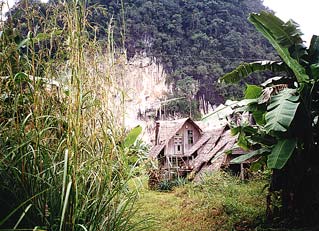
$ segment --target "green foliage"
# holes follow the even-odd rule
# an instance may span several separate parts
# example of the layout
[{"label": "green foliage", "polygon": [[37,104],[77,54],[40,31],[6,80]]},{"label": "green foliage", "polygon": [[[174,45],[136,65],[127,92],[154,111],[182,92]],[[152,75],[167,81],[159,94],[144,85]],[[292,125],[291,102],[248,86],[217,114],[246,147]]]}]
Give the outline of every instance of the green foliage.
[{"label": "green foliage", "polygon": [[[174,114],[176,107],[183,116],[191,114],[197,117],[200,97],[216,105],[224,102],[227,97],[237,100],[241,97],[244,86],[218,86],[217,78],[230,70],[242,61],[250,61],[259,58],[274,58],[274,52],[269,43],[253,30],[247,19],[249,13],[265,9],[261,1],[246,0],[242,1],[233,0],[229,1],[216,0],[186,1],[175,0],[171,1],[166,0],[154,1],[141,0],[109,1],[94,0],[86,2],[87,16],[87,30],[85,35],[97,40],[104,45],[112,35],[113,44],[109,48],[125,51],[129,58],[142,54],[153,58],[156,62],[164,65],[165,70],[169,75],[168,82],[173,83],[174,97],[179,97],[183,94],[180,90],[178,82],[189,78],[197,82],[196,91],[187,92],[196,102],[188,110],[184,110],[184,102],[180,102],[176,105],[168,105],[169,108],[174,107],[167,112]],[[29,0],[29,5],[23,1],[19,2],[9,13],[10,19],[13,24],[20,24],[22,28],[22,36],[27,36],[29,31],[33,32],[31,28],[37,28],[36,33],[30,33],[31,38],[26,41],[32,41],[35,50],[39,52],[49,48],[51,57],[58,54],[61,60],[66,60],[70,53],[63,48],[68,42],[58,30],[50,30],[56,25],[46,26],[42,23],[42,17],[48,18],[62,10],[59,1],[51,0],[47,5],[35,0]],[[62,28],[65,22],[64,17],[57,17],[55,21]],[[34,18],[24,13],[24,7],[34,12]],[[251,83],[259,83],[263,77],[257,74]],[[41,57],[46,59],[51,58],[42,53]],[[39,41],[33,37],[41,38],[45,41]],[[49,40],[50,33],[55,33]]]},{"label": "green foliage", "polygon": [[161,230],[166,231],[176,231],[181,230],[190,231],[197,230],[210,231],[229,230],[252,229],[260,223],[265,212],[264,208],[265,202],[264,198],[265,192],[261,190],[267,182],[256,177],[254,180],[243,182],[238,178],[222,172],[215,172],[215,173],[204,175],[200,182],[189,182],[183,186],[175,187],[174,190],[167,192],[162,192],[151,190],[143,189],[135,206],[141,208],[134,216],[135,220],[147,216],[152,215],[154,222],[156,222],[156,226],[150,228],[151,231]]},{"label": "green foliage", "polygon": [[262,92],[262,88],[258,86],[254,85],[248,85],[246,86],[245,95],[245,99],[254,99],[259,97]]},{"label": "green foliage", "polygon": [[[244,124],[235,129],[239,134],[240,144],[257,150],[238,159],[234,162],[244,161],[247,157],[266,154],[263,150],[267,150],[267,159],[261,158],[262,163],[266,161],[269,168],[274,169],[271,182],[270,191],[280,191],[281,204],[278,215],[292,222],[297,218],[306,224],[312,219],[311,224],[317,224],[313,219],[319,215],[318,204],[319,196],[316,192],[319,188],[318,180],[319,175],[317,171],[319,164],[319,159],[317,154],[319,149],[318,122],[319,105],[317,100],[319,96],[318,75],[318,37],[314,35],[308,49],[302,44],[301,33],[294,22],[290,20],[285,23],[275,16],[265,11],[258,14],[251,14],[249,19],[255,26],[272,44],[284,62],[281,66],[287,68],[285,72],[288,77],[273,77],[260,86],[264,88],[260,95],[260,89],[248,87],[247,91],[251,96],[255,96],[256,101],[249,103],[247,107],[243,109],[253,114],[257,124],[251,125],[254,129],[244,129],[248,126]],[[228,75],[221,78],[222,81],[233,82],[240,80],[253,72],[264,68],[274,70],[268,60],[263,67],[252,65],[243,65]],[[248,71],[244,70],[248,66]],[[282,71],[285,69],[277,69]]]},{"label": "green foliage", "polygon": [[235,158],[232,160],[231,161],[232,164],[238,164],[242,163],[251,158],[257,156],[264,155],[266,153],[270,153],[270,149],[266,148],[261,148],[263,149],[259,149],[243,155],[238,156],[240,157]]},{"label": "green foliage", "polygon": [[[276,151],[272,158],[278,159],[278,145],[282,144],[281,137],[287,138],[291,136],[292,123],[298,110],[300,103],[300,90],[288,88],[286,89],[280,89],[278,93],[276,82],[286,83],[285,87],[289,87],[292,80],[288,78],[274,78],[261,85],[266,87],[261,91],[262,87],[247,85],[246,98],[253,99],[257,99],[257,101],[251,101],[245,109],[253,114],[253,116],[257,123],[255,132],[248,132],[243,129],[239,137],[239,145],[245,148],[254,148],[258,142],[262,146],[269,147]],[[259,14],[251,14],[250,19],[257,29],[261,31],[264,35],[273,45],[285,62],[281,63],[268,61],[255,62],[250,64],[244,64],[240,66],[234,71],[220,78],[221,81],[228,82],[237,82],[241,79],[246,77],[256,71],[265,70],[277,71],[281,72],[285,70],[289,73],[296,73],[296,81],[301,80],[300,84],[309,77],[301,79],[299,74],[290,69],[294,63],[299,61],[293,58],[297,52],[291,49],[292,44],[299,44],[300,40],[300,32],[292,22],[285,23],[270,13],[262,12]],[[288,158],[283,161],[284,164],[274,164],[274,160],[269,162],[271,167],[282,168],[293,152],[288,152]],[[267,144],[266,136],[270,135],[279,142],[275,145],[271,142]],[[288,47],[294,55],[287,59],[285,58],[289,52]],[[297,56],[306,58],[304,50],[298,50],[302,55]],[[294,65],[297,67],[304,64],[301,60],[301,64]],[[294,60],[292,63],[290,59]]]},{"label": "green foliage", "polygon": [[180,79],[176,82],[175,91],[172,97],[174,97],[172,99],[168,99],[168,103],[165,105],[165,109],[168,114],[173,115],[178,115],[183,117],[187,117],[198,118],[200,117],[198,110],[198,102],[196,101],[194,96],[196,95],[199,89],[199,83],[191,77],[189,76],[184,77],[186,78]]},{"label": "green foliage", "polygon": [[255,72],[264,71],[270,71],[274,72],[287,71],[286,63],[274,61],[269,61],[265,60],[267,61],[258,61],[250,63],[245,63],[241,64],[234,70],[224,75],[220,80],[218,80],[226,83],[234,83],[238,82],[244,78],[248,77],[251,74]]},{"label": "green foliage", "polygon": [[[244,183],[237,177],[235,177],[230,174],[221,171],[208,174],[202,178],[202,182],[195,185],[194,191],[203,196],[203,203],[210,209],[217,210],[220,212],[220,216],[216,216],[215,219],[224,220],[224,224],[215,230],[220,230],[224,229],[228,230],[235,229],[236,226],[244,225],[244,223],[250,223],[253,227],[258,220],[258,218],[265,214],[259,209],[264,200],[262,198],[266,194],[262,190],[265,184],[265,181],[259,179],[255,179]],[[259,204],[259,206],[252,206],[253,203]],[[227,218],[223,218],[226,214]]]},{"label": "green foliage", "polygon": [[160,181],[158,185],[158,190],[161,191],[171,191],[173,189],[173,185],[171,181],[166,179],[161,181]]},{"label": "green foliage", "polygon": [[[305,81],[309,79],[303,66],[299,62],[300,56],[304,55],[305,47],[303,44],[303,41],[301,37],[302,34],[299,29],[297,29],[298,24],[297,24],[291,20],[285,23],[277,17],[271,13],[263,12],[259,13],[261,14],[250,14],[249,20],[255,25],[256,29],[260,31],[270,42],[276,50],[285,63],[293,72],[300,83]],[[289,50],[293,45],[298,53],[290,52]],[[295,48],[301,48],[298,50]]]},{"label": "green foliage", "polygon": [[273,147],[272,151],[268,157],[267,164],[268,167],[272,169],[282,169],[290,158],[294,151],[297,145],[297,140],[295,139],[281,139],[283,140],[279,140],[277,144]]},{"label": "green foliage", "polygon": [[177,96],[191,98],[195,95],[197,94],[199,86],[198,81],[195,80],[191,77],[189,76],[185,77],[185,78],[177,80],[176,85]]},{"label": "green foliage", "polygon": [[177,115],[181,117],[191,117],[195,119],[197,119],[201,117],[197,109],[198,107],[198,102],[195,100],[191,98],[173,98],[172,101],[168,102],[165,107],[165,112],[166,112],[171,115]]},{"label": "green foliage", "polygon": [[[114,37],[117,47],[122,47],[123,36],[125,36],[125,46],[129,58],[137,54],[144,54],[156,58],[156,62],[162,63],[169,74],[169,81],[176,86],[175,91],[179,92],[177,82],[186,78],[191,78],[199,82],[198,91],[190,92],[198,97],[203,96],[213,104],[223,103],[226,97],[238,98],[242,91],[242,87],[235,86],[231,87],[225,86],[226,90],[215,84],[217,78],[234,67],[242,61],[250,61],[259,58],[274,57],[274,53],[270,45],[257,33],[253,31],[251,25],[246,21],[249,13],[266,9],[261,1],[243,0],[245,1],[201,0],[182,1],[176,0],[146,0],[106,1],[94,0],[88,5],[99,4],[106,7],[107,15],[92,15],[89,19],[94,24],[104,24],[112,20],[115,25]],[[98,30],[98,37],[103,40],[106,35],[106,31]],[[120,8],[123,3],[125,11]],[[214,84],[214,89],[208,87]],[[123,16],[125,23],[125,29],[123,23]]]},{"label": "green foliage", "polygon": [[265,130],[269,133],[272,132],[285,132],[289,128],[291,123],[294,118],[300,103],[298,102],[299,98],[295,89],[284,89],[278,94],[272,97],[270,103],[267,107],[267,112],[265,116],[266,120]]},{"label": "green foliage", "polygon": [[179,178],[172,179],[174,180],[169,180],[165,179],[159,182],[157,189],[160,191],[171,191],[176,187],[182,186],[188,183],[187,179],[178,177]]},{"label": "green foliage", "polygon": [[308,54],[309,58],[306,60],[312,62],[309,64],[317,64],[319,61],[319,36],[314,35],[311,40],[310,45],[308,50]]},{"label": "green foliage", "polygon": [[[11,18],[2,25],[0,36],[0,131],[0,205],[0,229],[47,230],[142,230],[143,222],[130,222],[135,210],[133,206],[137,196],[137,192],[128,188],[128,181],[137,173],[133,170],[139,160],[134,161],[128,157],[140,152],[142,145],[138,146],[136,139],[142,128],[138,127],[126,134],[106,105],[110,100],[102,87],[111,88],[111,83],[102,81],[111,77],[104,74],[102,78],[94,70],[94,54],[98,54],[102,48],[86,36],[88,34],[86,20],[87,7],[84,1],[73,1],[53,2],[48,12],[42,12],[43,8],[36,8],[40,3],[36,1],[20,1],[18,7],[10,12],[24,16],[20,23],[13,23],[15,19]],[[42,26],[32,27],[38,23]],[[92,67],[86,64],[90,62]]]},{"label": "green foliage", "polygon": [[135,143],[138,137],[141,133],[142,131],[142,127],[140,126],[136,126],[135,128],[131,129],[129,133],[127,135],[124,141],[124,147],[129,148]]}]

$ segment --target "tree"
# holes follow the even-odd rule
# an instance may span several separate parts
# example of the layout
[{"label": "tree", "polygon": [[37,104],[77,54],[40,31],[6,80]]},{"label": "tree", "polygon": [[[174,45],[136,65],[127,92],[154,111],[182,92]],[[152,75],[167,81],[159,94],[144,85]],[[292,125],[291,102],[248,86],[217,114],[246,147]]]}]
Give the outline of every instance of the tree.
[{"label": "tree", "polygon": [[192,100],[194,99],[194,95],[196,95],[198,91],[198,81],[195,80],[189,76],[188,76],[183,79],[178,80],[176,84],[177,92],[178,95],[182,97],[186,98],[189,104],[189,117],[193,118],[192,117]]},{"label": "tree", "polygon": [[256,150],[234,160],[235,164],[241,162],[253,156],[261,156],[260,161],[265,161],[272,172],[271,184],[269,189],[271,193],[277,192],[280,194],[281,204],[277,214],[267,214],[271,215],[278,215],[285,219],[297,221],[303,224],[318,223],[319,213],[319,161],[318,148],[319,138],[318,134],[319,96],[319,36],[313,36],[309,48],[305,46],[301,38],[301,33],[296,23],[291,20],[286,23],[270,13],[262,12],[258,14],[251,14],[249,20],[271,43],[283,60],[279,62],[265,61],[241,64],[236,69],[220,78],[220,82],[235,83],[255,72],[268,70],[284,76],[271,78],[259,86],[255,85],[247,85],[245,96],[246,105],[244,110],[251,113],[255,121],[255,125],[244,124],[233,128],[233,132],[239,135],[239,146]]},{"label": "tree", "polygon": [[174,91],[175,94],[172,96],[173,98],[168,99],[166,111],[168,114],[176,116],[196,118],[200,118],[200,115],[196,109],[198,108],[198,105],[194,98],[199,89],[199,83],[191,77],[189,76],[184,76],[184,78],[179,79],[176,83],[176,85]]},{"label": "tree", "polygon": [[[162,64],[168,75],[168,81],[174,85],[181,77],[175,73],[182,73],[198,81],[199,89],[194,99],[198,105],[198,99],[203,98],[213,104],[220,104],[229,96],[237,99],[241,96],[243,85],[237,85],[230,88],[225,87],[221,88],[217,86],[217,78],[235,67],[239,62],[273,55],[274,51],[266,40],[251,28],[253,27],[245,20],[250,12],[266,9],[262,1],[246,0],[241,1],[235,0],[191,0],[187,1],[181,0],[119,0],[113,1],[92,0],[86,1],[87,17],[87,32],[85,36],[97,39],[99,43],[105,44],[111,30],[114,48],[125,52],[128,58],[132,58],[136,54],[143,53]],[[59,28],[67,29],[64,15],[59,13],[63,11],[63,7],[59,0],[51,0],[45,4],[38,0],[19,0],[8,14],[12,24],[21,28],[22,37],[26,37],[28,32],[33,32],[29,35],[35,36],[40,33],[52,33],[53,24],[58,24]],[[64,39],[64,32],[54,39],[57,40],[52,44],[48,41],[34,44],[34,50],[39,51],[50,49],[51,58],[55,58],[55,54],[61,54],[61,60],[66,60],[70,53],[66,52],[62,55],[62,48],[68,43]],[[43,17],[52,21],[52,26],[43,23]],[[52,15],[59,15],[59,17],[52,17]],[[67,2],[71,3],[75,1],[68,0]],[[208,85],[214,85],[208,89]],[[39,75],[42,73],[33,73]]]},{"label": "tree", "polygon": [[[237,97],[243,86],[237,86],[225,91],[217,86],[210,88],[205,87],[217,82],[217,78],[233,68],[241,61],[248,59],[254,59],[275,53],[268,42],[259,35],[246,20],[250,12],[265,9],[261,1],[246,0],[242,1],[234,0],[191,0],[187,1],[181,0],[139,0],[111,1],[91,0],[89,6],[99,4],[106,8],[106,14],[102,16],[94,14],[88,16],[91,24],[99,24],[104,25],[112,19],[114,26],[114,41],[117,47],[122,47],[124,38],[128,59],[136,54],[143,53],[156,58],[156,61],[162,64],[169,77],[168,82],[175,84],[185,75],[197,80],[199,84],[199,89],[194,100],[203,97],[213,104],[222,103],[227,96]],[[99,31],[98,38],[105,41],[106,31]],[[125,34],[121,33],[125,30]]]}]

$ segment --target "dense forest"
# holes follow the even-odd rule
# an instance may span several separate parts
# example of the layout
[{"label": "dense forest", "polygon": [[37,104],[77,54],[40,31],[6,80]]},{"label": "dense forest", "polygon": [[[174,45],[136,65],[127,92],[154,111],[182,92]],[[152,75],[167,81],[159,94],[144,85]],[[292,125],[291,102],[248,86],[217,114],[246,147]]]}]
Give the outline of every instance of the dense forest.
[{"label": "dense forest", "polygon": [[[252,61],[262,59],[275,59],[274,52],[269,43],[256,32],[247,20],[249,13],[262,11],[266,9],[260,1],[246,0],[242,1],[234,0],[206,0],[198,1],[174,0],[148,1],[144,0],[112,1],[107,2],[95,0],[91,2],[102,5],[108,10],[106,16],[95,16],[91,20],[102,25],[113,19],[116,30],[115,36],[118,46],[122,46],[124,40],[128,58],[141,53],[156,58],[156,61],[163,64],[170,77],[168,81],[174,84],[176,97],[184,96],[185,86],[193,86],[192,80],[199,81],[199,86],[194,89],[186,89],[186,92],[197,93],[197,98],[202,97],[214,104],[223,103],[226,98],[236,98],[242,95],[242,88],[235,86],[226,88],[216,82],[217,78],[226,73],[243,61]],[[99,36],[102,40],[106,33],[100,30]]]},{"label": "dense forest", "polygon": [[[86,3],[90,13],[87,18],[90,24],[89,32],[92,37],[96,37],[100,43],[105,43],[111,31],[116,49],[127,54],[128,59],[138,55],[144,55],[152,58],[163,65],[169,76],[167,81],[173,85],[174,93],[171,98],[185,97],[177,101],[172,101],[168,110],[189,113],[189,98],[196,98],[192,106],[196,110],[200,98],[211,103],[217,105],[224,102],[228,98],[237,99],[242,97],[243,85],[229,86],[217,83],[217,79],[244,61],[249,62],[262,59],[277,60],[275,52],[268,42],[258,34],[247,20],[249,13],[266,10],[261,1],[246,0],[242,1],[234,0],[206,0],[198,1],[174,0],[148,1],[144,0],[106,1],[93,0]],[[38,14],[48,15],[53,14],[50,3],[54,5],[56,1],[52,0],[47,5],[33,0],[33,9],[40,9]],[[18,5],[11,13],[12,19],[16,25],[26,20]],[[42,24],[34,18],[33,23],[41,30]],[[265,79],[260,76],[250,81],[256,83]],[[21,0],[20,5],[25,3]]]}]

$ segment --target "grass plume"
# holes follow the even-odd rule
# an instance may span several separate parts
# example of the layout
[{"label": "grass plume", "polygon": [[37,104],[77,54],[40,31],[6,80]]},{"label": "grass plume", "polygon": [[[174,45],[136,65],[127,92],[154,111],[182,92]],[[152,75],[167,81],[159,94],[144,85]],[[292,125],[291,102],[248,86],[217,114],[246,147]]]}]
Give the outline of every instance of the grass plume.
[{"label": "grass plume", "polygon": [[[127,157],[133,147],[123,145],[127,134],[123,126],[124,111],[112,110],[116,108],[124,108],[122,99],[123,93],[115,75],[119,73],[115,59],[116,50],[112,42],[112,25],[108,29],[108,41],[105,50],[89,32],[87,18],[90,10],[85,1],[57,1],[50,4],[46,11],[41,11],[41,4],[25,0],[19,3],[20,7],[13,9],[11,13],[20,13],[25,15],[23,22],[17,23],[10,17],[3,26],[0,41],[1,76],[0,123],[0,178],[2,183],[0,187],[1,200],[0,227],[8,229],[18,228],[52,230],[140,230],[144,222],[130,222],[135,210],[133,206],[136,199],[136,192],[128,187],[128,182],[133,176],[132,166]],[[38,13],[35,6],[40,6]],[[33,25],[40,25],[37,29]]]}]

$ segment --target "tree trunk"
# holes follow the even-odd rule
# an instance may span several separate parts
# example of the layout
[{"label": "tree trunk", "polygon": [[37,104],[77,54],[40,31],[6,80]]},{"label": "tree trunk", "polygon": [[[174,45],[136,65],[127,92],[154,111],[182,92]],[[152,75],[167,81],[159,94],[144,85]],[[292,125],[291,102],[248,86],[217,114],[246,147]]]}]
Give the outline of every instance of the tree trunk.
[{"label": "tree trunk", "polygon": [[[311,152],[309,153],[302,152],[298,153],[294,153],[294,155],[283,169],[273,171],[272,179],[270,189],[271,193],[280,192],[280,202],[281,206],[278,210],[274,209],[271,214],[274,218],[278,217],[282,220],[289,222],[290,225],[303,227],[317,225],[319,224],[319,162],[318,158],[319,154],[318,152]],[[277,207],[273,205],[272,208]],[[273,204],[276,202],[272,201]]]}]

